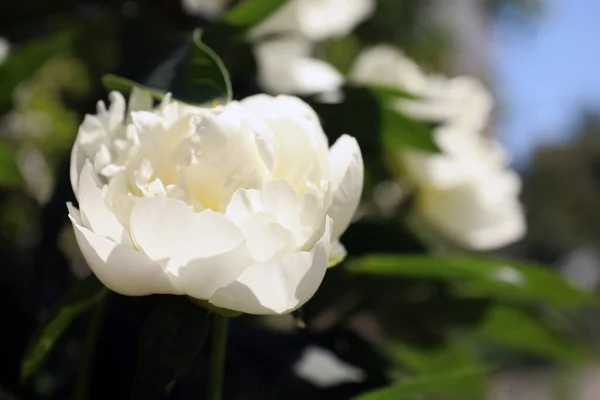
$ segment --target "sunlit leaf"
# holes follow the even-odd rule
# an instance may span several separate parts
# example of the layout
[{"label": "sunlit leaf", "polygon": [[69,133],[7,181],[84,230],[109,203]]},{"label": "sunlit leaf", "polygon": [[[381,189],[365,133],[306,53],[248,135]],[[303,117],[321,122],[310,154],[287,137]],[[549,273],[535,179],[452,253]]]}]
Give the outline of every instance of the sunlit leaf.
[{"label": "sunlit leaf", "polygon": [[178,377],[190,364],[204,345],[209,326],[209,312],[203,308],[197,306],[181,296],[162,296],[159,303],[147,319],[139,341],[138,369],[134,385],[132,400],[151,400],[159,396],[167,385]]},{"label": "sunlit leaf", "polygon": [[239,4],[224,15],[224,20],[229,24],[238,27],[249,28],[256,25],[268,17],[272,13],[285,3],[288,0],[246,0],[239,2]]},{"label": "sunlit leaf", "polygon": [[[447,392],[451,388],[467,385],[474,379],[482,379],[489,371],[485,369],[468,369],[464,370],[457,370],[443,374],[435,374],[403,379],[402,381],[386,388],[372,391],[354,398],[353,400],[415,400],[427,395],[440,394]],[[471,396],[463,398],[463,400],[480,400],[476,393]]]},{"label": "sunlit leaf", "polygon": [[393,109],[383,106],[381,112],[382,123],[381,134],[381,138],[383,147],[388,150],[407,149],[417,150],[428,153],[439,153],[440,151],[434,139],[433,131],[433,127],[421,121],[416,120]]},{"label": "sunlit leaf", "polygon": [[109,291],[92,275],[91,275],[68,292],[53,308],[50,315],[34,335],[27,348],[23,357],[21,365],[21,379],[26,380],[37,371],[60,337],[68,328],[75,319],[92,306],[102,300]]},{"label": "sunlit leaf", "polygon": [[365,273],[449,280],[456,282],[456,291],[458,295],[479,297],[488,296],[512,300],[538,302],[559,307],[578,307],[596,304],[595,296],[574,286],[562,278],[558,273],[546,267],[532,263],[527,263],[511,260],[503,260],[476,256],[448,257],[421,255],[369,255],[353,260],[348,266],[348,270],[354,273]]}]

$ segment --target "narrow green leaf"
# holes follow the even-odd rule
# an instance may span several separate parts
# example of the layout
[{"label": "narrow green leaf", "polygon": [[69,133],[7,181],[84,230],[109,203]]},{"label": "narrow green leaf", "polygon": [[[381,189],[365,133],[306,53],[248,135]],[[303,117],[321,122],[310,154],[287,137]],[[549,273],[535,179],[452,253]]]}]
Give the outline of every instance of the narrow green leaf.
[{"label": "narrow green leaf", "polygon": [[60,337],[77,317],[104,298],[109,291],[92,275],[80,282],[63,297],[53,308],[50,315],[44,323],[33,336],[25,352],[21,365],[21,379],[26,380],[36,372],[55,344]]},{"label": "narrow green leaf", "polygon": [[[398,383],[386,388],[372,391],[354,398],[353,400],[413,400],[420,399],[420,396],[445,393],[449,388],[462,386],[467,384],[474,379],[482,379],[489,371],[485,369],[466,369],[450,373],[442,374],[428,375],[412,378],[405,379]],[[474,400],[480,398],[474,397],[467,397],[462,400]]]},{"label": "narrow green leaf", "polygon": [[237,6],[227,12],[224,16],[224,20],[229,24],[237,27],[246,28],[250,28],[256,25],[265,19],[274,12],[288,0],[245,0],[240,2]]},{"label": "narrow green leaf", "polygon": [[146,322],[139,341],[138,369],[132,394],[132,400],[151,400],[159,396],[167,385],[178,377],[186,369],[196,356],[204,344],[209,327],[209,312],[203,308],[196,306],[183,296],[161,296],[160,302],[149,316]]},{"label": "narrow green leaf", "polygon": [[497,305],[489,310],[482,324],[476,331],[477,335],[496,344],[561,361],[581,361],[585,359],[588,352],[582,347],[561,338],[542,322],[532,315],[518,308],[504,305]]},{"label": "narrow green leaf", "polygon": [[565,280],[557,273],[547,267],[532,263],[528,263],[511,260],[503,260],[478,256],[447,257],[423,255],[392,255],[379,254],[364,256],[347,265],[349,272],[417,277],[455,281],[457,294],[465,296],[488,296],[516,301],[539,302],[558,307],[576,307],[589,306],[597,303],[594,295],[575,287]]},{"label": "narrow green leaf", "polygon": [[102,81],[104,88],[108,91],[116,91],[125,94],[129,94],[133,89],[133,88],[137,87],[146,91],[155,99],[161,101],[165,95],[164,92],[150,88],[128,79],[111,74],[107,74],[102,77]]},{"label": "narrow green leaf", "polygon": [[440,151],[434,139],[433,128],[427,124],[410,117],[390,108],[382,107],[381,111],[382,125],[381,138],[384,148],[388,150],[405,149],[409,149],[416,150],[428,153],[439,153]]},{"label": "narrow green leaf", "polygon": [[[387,347],[390,355],[396,359],[401,366],[410,368],[412,372],[425,375],[441,374],[454,370],[478,370],[484,368],[483,364],[478,360],[474,346],[466,340],[456,335],[451,335],[443,346],[432,348],[424,348],[416,347],[404,342],[396,342]],[[470,381],[449,390],[450,398],[455,399],[464,399],[470,396],[477,398],[484,398],[486,391],[485,375],[475,376]]]},{"label": "narrow green leaf", "polygon": [[0,108],[4,107],[10,104],[13,91],[19,83],[31,77],[50,59],[60,54],[67,52],[71,48],[74,36],[70,33],[61,33],[55,35],[21,45],[11,50],[10,56],[0,66],[0,102]]}]

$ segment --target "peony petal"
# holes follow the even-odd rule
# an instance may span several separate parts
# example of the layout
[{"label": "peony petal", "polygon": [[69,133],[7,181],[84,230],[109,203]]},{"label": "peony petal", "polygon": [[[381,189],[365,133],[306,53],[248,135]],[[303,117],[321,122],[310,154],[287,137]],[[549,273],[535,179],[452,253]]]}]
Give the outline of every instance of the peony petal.
[{"label": "peony petal", "polygon": [[446,190],[427,189],[420,192],[417,200],[416,209],[424,218],[431,227],[451,241],[463,247],[479,251],[496,249],[518,240],[525,234],[526,228],[522,208],[513,192],[500,194],[491,203],[480,182],[474,181]]},{"label": "peony petal", "polygon": [[299,12],[300,32],[313,41],[321,41],[331,37],[341,37],[349,34],[358,24],[371,16],[375,9],[377,0],[296,0],[299,4]]},{"label": "peony petal", "polygon": [[340,237],[347,228],[351,221],[358,207],[362,192],[364,176],[364,167],[361,152],[357,142],[354,138],[347,135],[342,135],[334,144],[330,150],[329,157],[331,172],[331,179],[333,194],[333,202],[328,212],[329,216],[333,219],[334,223],[332,234],[332,238],[335,240]]},{"label": "peony petal", "polygon": [[184,264],[176,258],[171,259],[167,265],[167,271],[171,274],[175,286],[188,295],[195,298],[205,300],[209,299],[217,290],[230,284],[238,277],[247,266],[252,264],[252,258],[245,243],[241,242],[236,247],[232,249],[213,256],[201,257],[196,258]]},{"label": "peony petal", "polygon": [[260,190],[250,189],[238,189],[233,195],[231,200],[227,207],[225,214],[228,218],[236,224],[239,225],[251,218],[252,215],[262,210],[262,196]]},{"label": "peony petal", "polygon": [[88,228],[96,234],[111,239],[117,243],[132,246],[132,244],[128,234],[116,217],[106,206],[103,192],[99,187],[91,163],[87,160],[81,172],[78,193],[79,204],[83,226]]},{"label": "peony petal", "polygon": [[141,250],[154,260],[163,260],[175,257],[185,263],[197,258],[207,258],[231,251],[240,245],[245,240],[242,232],[222,214],[207,210],[195,214],[185,202],[161,196],[138,199],[134,204],[131,216],[131,233],[134,240]]},{"label": "peony petal", "polygon": [[262,42],[254,46],[254,52],[258,65],[258,79],[260,84],[267,92],[275,94],[292,94],[309,95],[338,90],[343,84],[343,75],[331,65],[324,61],[311,57],[313,44],[301,38],[285,37]]},{"label": "peony petal", "polygon": [[145,90],[141,89],[137,87],[134,87],[131,92],[129,99],[128,106],[128,111],[129,113],[137,111],[147,111],[152,109],[153,104],[153,100],[150,94]]},{"label": "peony petal", "polygon": [[245,236],[247,245],[254,262],[265,262],[288,253],[296,250],[296,236],[276,221],[275,217],[271,214],[260,212],[253,216],[241,226]]},{"label": "peony petal", "polygon": [[311,251],[291,253],[278,260],[253,265],[245,269],[236,281],[225,287],[218,290],[209,302],[219,307],[252,314],[283,314],[294,310],[301,306],[312,297],[322,282],[326,270],[329,253],[332,222],[328,217],[323,236]]},{"label": "peony petal", "polygon": [[88,265],[101,282],[110,289],[123,295],[136,296],[155,294],[179,294],[172,285],[168,277],[159,264],[151,260],[146,256],[130,248],[98,235],[77,223],[75,209],[72,209],[70,218],[73,224],[77,242]]}]

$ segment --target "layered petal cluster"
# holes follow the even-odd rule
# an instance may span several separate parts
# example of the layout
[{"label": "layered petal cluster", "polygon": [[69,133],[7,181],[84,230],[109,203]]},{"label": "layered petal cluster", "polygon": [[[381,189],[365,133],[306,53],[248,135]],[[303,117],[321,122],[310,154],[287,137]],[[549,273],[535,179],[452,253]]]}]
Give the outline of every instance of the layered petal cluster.
[{"label": "layered petal cluster", "polygon": [[69,204],[69,212],[80,248],[93,273],[109,288],[124,295],[144,295],[158,293],[186,295],[209,302],[218,307],[253,314],[281,314],[297,309],[314,294],[324,277],[332,247],[339,248],[337,241],[349,224],[360,200],[363,181],[363,163],[359,147],[352,137],[343,135],[330,149],[317,115],[307,104],[294,97],[260,95],[214,108],[197,108],[166,99],[155,108],[146,93],[134,90],[128,104],[119,93],[110,93],[110,108],[99,102],[97,115],[88,115],[81,126],[72,152],[71,179],[80,210]]},{"label": "layered petal cluster", "polygon": [[480,82],[470,77],[458,77],[451,79],[437,75],[427,75],[411,60],[394,47],[379,46],[365,51],[358,59],[351,73],[351,79],[356,83],[385,85],[399,88],[415,94],[418,98],[414,100],[397,100],[392,106],[399,111],[425,121],[438,124],[433,136],[442,152],[434,155],[404,150],[397,153],[396,157],[406,173],[407,180],[417,189],[415,211],[437,232],[464,247],[477,250],[487,250],[503,246],[521,238],[526,230],[522,206],[519,201],[521,181],[517,174],[508,167],[509,161],[499,144],[484,133],[493,105],[492,97]]}]

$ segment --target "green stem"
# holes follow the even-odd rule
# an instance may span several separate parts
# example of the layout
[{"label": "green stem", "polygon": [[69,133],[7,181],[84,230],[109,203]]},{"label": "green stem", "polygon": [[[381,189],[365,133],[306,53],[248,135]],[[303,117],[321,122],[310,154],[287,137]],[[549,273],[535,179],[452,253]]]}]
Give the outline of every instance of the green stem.
[{"label": "green stem", "polygon": [[107,306],[108,300],[106,297],[93,307],[88,324],[86,335],[84,340],[81,361],[79,364],[79,370],[77,375],[77,379],[74,390],[74,398],[77,400],[84,400],[88,399],[89,382],[91,377],[95,349],[98,339],[102,321]]},{"label": "green stem", "polygon": [[228,322],[228,318],[214,313],[213,321],[212,346],[210,360],[210,377],[208,389],[208,400],[222,400],[222,390],[226,351],[227,344]]}]

